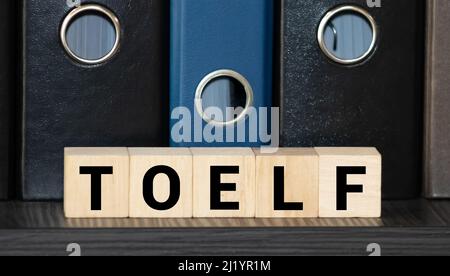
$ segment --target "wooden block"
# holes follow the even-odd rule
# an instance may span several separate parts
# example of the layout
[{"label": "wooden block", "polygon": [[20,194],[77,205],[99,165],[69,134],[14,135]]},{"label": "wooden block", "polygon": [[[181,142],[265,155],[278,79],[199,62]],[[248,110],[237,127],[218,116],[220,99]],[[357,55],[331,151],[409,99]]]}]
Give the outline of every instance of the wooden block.
[{"label": "wooden block", "polygon": [[314,148],[319,156],[319,213],[320,217],[352,218],[377,218],[381,216],[381,173],[382,159],[380,153],[374,148]]},{"label": "wooden block", "polygon": [[129,157],[127,148],[65,148],[65,154],[64,195],[64,207],[66,218],[124,218],[129,216]]},{"label": "wooden block", "polygon": [[255,157],[252,149],[248,148],[190,148],[193,154],[194,208],[194,217],[206,218],[207,217],[219,217],[223,218],[234,217],[248,218],[249,217],[255,217]]},{"label": "wooden block", "polygon": [[256,187],[257,193],[256,202],[256,217],[265,218],[285,218],[318,217],[319,213],[318,198],[319,190],[319,159],[317,154],[313,148],[280,148],[277,153],[271,154],[262,154],[260,149],[254,149],[256,157]]},{"label": "wooden block", "polygon": [[193,216],[192,188],[192,176],[193,164],[192,155],[189,149],[185,148],[129,148],[130,158],[130,217],[137,218],[189,218]]}]

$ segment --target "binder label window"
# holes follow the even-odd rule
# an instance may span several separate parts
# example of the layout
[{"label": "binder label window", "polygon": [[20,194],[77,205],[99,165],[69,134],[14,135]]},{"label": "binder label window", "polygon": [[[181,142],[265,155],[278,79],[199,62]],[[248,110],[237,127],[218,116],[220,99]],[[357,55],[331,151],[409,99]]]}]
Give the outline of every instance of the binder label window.
[{"label": "binder label window", "polygon": [[67,54],[77,62],[90,65],[102,63],[114,56],[118,49],[120,40],[120,24],[118,19],[113,12],[100,5],[89,4],[80,6],[74,9],[67,15],[62,24],[60,36],[62,44]]},{"label": "binder label window", "polygon": [[319,27],[318,34],[318,40],[320,48],[328,58],[337,63],[347,65],[352,65],[360,63],[367,59],[374,52],[377,42],[378,32],[376,23],[373,17],[365,10],[356,6],[341,6],[328,12],[322,20]]}]

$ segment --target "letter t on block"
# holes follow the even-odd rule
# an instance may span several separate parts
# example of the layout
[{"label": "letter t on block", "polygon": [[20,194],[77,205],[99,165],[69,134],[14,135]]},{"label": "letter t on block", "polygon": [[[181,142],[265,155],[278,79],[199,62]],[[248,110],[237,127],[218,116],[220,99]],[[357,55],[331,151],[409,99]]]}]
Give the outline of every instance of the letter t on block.
[{"label": "letter t on block", "polygon": [[124,218],[129,216],[129,156],[127,148],[65,148],[64,181],[64,209],[66,218]]},{"label": "letter t on block", "polygon": [[319,216],[327,218],[377,218],[381,216],[381,189],[382,159],[380,153],[374,148],[314,148],[319,156]]}]

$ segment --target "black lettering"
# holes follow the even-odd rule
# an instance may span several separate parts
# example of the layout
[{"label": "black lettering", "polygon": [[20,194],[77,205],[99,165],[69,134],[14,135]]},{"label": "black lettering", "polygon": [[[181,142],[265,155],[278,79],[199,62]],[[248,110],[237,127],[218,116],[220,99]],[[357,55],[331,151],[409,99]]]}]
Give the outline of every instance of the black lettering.
[{"label": "black lettering", "polygon": [[275,167],[274,170],[274,210],[281,211],[296,211],[294,210],[302,211],[304,206],[303,207],[303,203],[291,203],[285,202],[285,186],[284,167]]},{"label": "black lettering", "polygon": [[[180,198],[180,180],[179,176],[175,170],[167,166],[157,166],[152,168],[148,171],[144,177],[143,184],[143,194],[145,201],[149,207],[155,210],[163,211],[168,210],[174,207],[178,202]],[[155,177],[160,174],[164,174],[168,176],[170,183],[170,193],[169,197],[166,202],[159,202],[155,199],[154,194],[154,181]]]},{"label": "black lettering", "polygon": [[236,183],[221,183],[221,175],[226,174],[239,174],[239,166],[212,166],[210,172],[210,183],[211,187],[210,188],[211,192],[210,197],[211,210],[239,210],[239,202],[221,202],[221,192],[228,191],[236,191]]},{"label": "black lettering", "polygon": [[91,175],[91,211],[102,211],[102,175],[113,175],[113,167],[80,167],[80,174],[85,175]]},{"label": "black lettering", "polygon": [[352,193],[363,193],[363,185],[348,185],[347,180],[348,175],[366,175],[366,167],[337,167],[337,211],[347,211],[347,194]]}]

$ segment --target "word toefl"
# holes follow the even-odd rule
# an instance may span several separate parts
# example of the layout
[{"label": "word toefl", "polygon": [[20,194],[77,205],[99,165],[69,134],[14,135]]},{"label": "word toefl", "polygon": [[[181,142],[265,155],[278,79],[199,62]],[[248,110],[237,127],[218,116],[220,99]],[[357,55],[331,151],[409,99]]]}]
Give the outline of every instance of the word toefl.
[{"label": "word toefl", "polygon": [[65,148],[64,208],[66,217],[71,218],[237,218],[266,218],[365,217],[376,218],[381,216],[381,154],[374,148],[281,148],[275,153],[267,153],[259,149],[241,148]]}]

